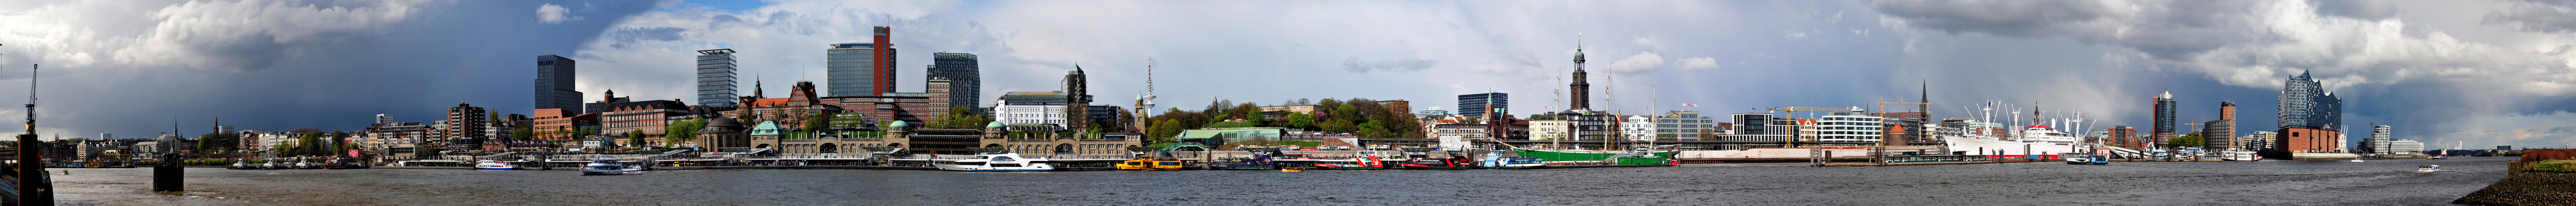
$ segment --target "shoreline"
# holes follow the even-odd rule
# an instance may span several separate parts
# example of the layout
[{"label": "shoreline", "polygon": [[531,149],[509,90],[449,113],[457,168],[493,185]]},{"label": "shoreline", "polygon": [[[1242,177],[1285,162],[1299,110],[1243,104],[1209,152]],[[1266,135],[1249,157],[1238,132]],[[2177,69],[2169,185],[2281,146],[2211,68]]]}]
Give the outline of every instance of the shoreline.
[{"label": "shoreline", "polygon": [[2505,178],[2495,183],[2450,202],[2454,204],[2473,205],[2576,205],[2576,173],[2540,172],[2512,172]]}]

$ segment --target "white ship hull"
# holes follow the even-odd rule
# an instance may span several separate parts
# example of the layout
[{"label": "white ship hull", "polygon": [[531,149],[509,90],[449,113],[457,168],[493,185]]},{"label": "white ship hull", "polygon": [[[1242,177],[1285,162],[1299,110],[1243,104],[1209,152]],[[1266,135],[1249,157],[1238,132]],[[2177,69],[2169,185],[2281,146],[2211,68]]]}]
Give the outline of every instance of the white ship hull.
[{"label": "white ship hull", "polygon": [[2088,147],[2069,143],[2021,142],[1974,138],[1955,136],[1947,136],[1941,138],[1947,142],[1950,152],[1963,152],[1967,155],[2041,155],[2065,153],[2091,153]]}]

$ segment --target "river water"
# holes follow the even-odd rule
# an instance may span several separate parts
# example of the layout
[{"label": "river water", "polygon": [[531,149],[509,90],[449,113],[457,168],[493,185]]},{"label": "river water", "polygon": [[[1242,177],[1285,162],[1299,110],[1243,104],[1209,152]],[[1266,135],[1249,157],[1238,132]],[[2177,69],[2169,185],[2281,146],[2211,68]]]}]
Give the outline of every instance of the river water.
[{"label": "river water", "polygon": [[[1857,205],[2441,205],[2504,177],[2504,163],[2514,157],[2464,157],[2447,160],[2369,160],[2365,162],[2115,162],[2109,165],[2068,165],[2057,162],[1867,167],[1810,167],[1803,164],[1696,164],[1671,167],[1525,170],[1237,171],[962,172],[871,170],[682,170],[618,176],[578,176],[576,171],[501,171],[401,169],[332,170],[227,170],[219,168],[190,168],[186,193],[149,193],[149,169],[55,169],[60,199],[69,205],[632,205],[1142,205]],[[2448,171],[2425,173],[2411,172],[2419,164],[2438,164]]]}]

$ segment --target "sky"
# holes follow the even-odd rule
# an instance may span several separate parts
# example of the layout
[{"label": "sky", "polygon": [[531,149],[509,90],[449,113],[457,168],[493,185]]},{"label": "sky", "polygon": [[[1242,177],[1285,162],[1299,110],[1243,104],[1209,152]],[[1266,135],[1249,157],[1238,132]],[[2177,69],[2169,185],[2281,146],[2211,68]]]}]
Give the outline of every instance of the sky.
[{"label": "sky", "polygon": [[[1053,91],[1064,72],[1078,65],[1089,74],[1091,91],[1118,105],[1144,89],[1148,61],[1162,108],[1201,108],[1212,98],[1269,105],[1297,99],[1356,98],[1409,100],[1417,108],[1455,109],[1455,94],[1509,92],[1515,115],[1567,109],[1562,99],[1578,44],[1588,59],[1595,109],[1642,115],[1677,109],[1727,115],[1774,107],[1861,107],[1875,110],[1878,102],[1909,102],[1928,95],[1936,117],[1963,117],[1982,101],[2008,102],[2020,110],[2045,110],[2053,118],[2083,116],[2095,127],[2150,125],[2150,98],[2169,91],[2181,102],[2180,121],[2194,123],[2218,119],[2218,101],[2236,101],[2243,132],[2272,130],[2277,95],[2288,76],[2310,72],[2345,101],[2349,136],[2362,139],[2369,124],[2392,125],[2395,138],[2424,141],[2428,147],[2556,146],[2576,141],[2576,44],[2576,3],[2527,1],[1442,1],[168,1],[28,0],[0,7],[0,96],[23,96],[30,65],[41,64],[38,133],[68,137],[147,137],[160,130],[202,135],[217,123],[261,130],[360,130],[378,113],[406,122],[427,122],[459,102],[508,113],[529,114],[536,55],[561,55],[581,62],[577,88],[593,98],[608,90],[639,99],[689,98],[693,50],[736,49],[742,80],[785,91],[793,82],[819,80],[825,44],[871,41],[869,26],[891,26],[898,59],[898,92],[918,92],[931,51],[979,55],[987,98],[1012,91]],[[26,110],[0,110],[12,122]],[[1911,105],[1889,105],[1890,111],[1910,111]]]}]

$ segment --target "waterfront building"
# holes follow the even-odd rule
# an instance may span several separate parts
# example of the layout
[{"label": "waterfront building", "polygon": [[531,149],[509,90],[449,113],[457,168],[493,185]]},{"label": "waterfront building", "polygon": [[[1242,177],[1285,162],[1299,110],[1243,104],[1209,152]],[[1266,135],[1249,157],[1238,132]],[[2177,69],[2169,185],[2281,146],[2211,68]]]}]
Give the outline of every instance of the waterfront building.
[{"label": "waterfront building", "polygon": [[674,119],[684,118],[689,115],[688,106],[678,100],[648,100],[644,101],[630,101],[611,104],[606,107],[609,111],[599,115],[604,129],[603,133],[622,135],[632,132],[640,132],[650,139],[657,139],[664,134],[667,125]]},{"label": "waterfront building", "polygon": [[2364,143],[2356,146],[2358,151],[2375,154],[2398,154],[2404,150],[2392,150],[2392,132],[2393,128],[2389,125],[2372,125],[2372,131],[2369,137],[2362,142]]},{"label": "waterfront building", "polygon": [[[926,79],[944,79],[950,82],[946,91],[951,107],[959,107],[976,108],[980,107],[981,87],[979,62],[976,55],[965,53],[932,53],[934,64],[929,66]],[[929,91],[934,93],[938,93],[943,91]]]},{"label": "waterfront building", "polygon": [[1882,117],[1872,116],[1849,112],[1836,112],[1817,119],[1815,127],[1817,140],[1821,142],[1860,142],[1875,143],[1883,141],[1881,135],[1885,128]]},{"label": "waterfront building", "polygon": [[[780,128],[793,130],[802,128],[806,121],[829,121],[813,119],[816,114],[837,114],[842,112],[842,108],[836,105],[822,103],[813,83],[800,81],[791,86],[789,97],[773,98],[764,98],[763,94],[756,88],[753,96],[742,97],[740,101],[741,109],[725,112],[723,116],[741,117],[737,121],[747,120],[765,122],[775,121],[781,123]],[[740,113],[748,111],[752,114],[746,115]]]},{"label": "waterfront building", "polygon": [[1092,96],[1087,94],[1087,74],[1076,64],[1063,78],[1060,88],[1065,94],[1066,104],[1071,106],[1065,108],[1066,123],[1064,128],[1069,130],[1080,131],[1089,127],[1092,119],[1090,105]]},{"label": "waterfront building", "polygon": [[490,116],[483,107],[475,107],[461,102],[458,106],[449,108],[443,121],[448,126],[438,129],[432,138],[439,139],[442,148],[455,149],[479,148],[486,139],[487,128]]},{"label": "waterfront building", "polygon": [[99,133],[97,138],[96,139],[104,140],[109,139],[115,139],[113,134],[111,133]]},{"label": "waterfront building", "polygon": [[2178,105],[2177,101],[2173,98],[2171,92],[2167,91],[2155,97],[2151,98],[2154,109],[2152,131],[2153,138],[2152,145],[2160,147],[2170,145],[2170,140],[2178,136],[2177,131],[2178,122],[2176,116]]},{"label": "waterfront building", "polygon": [[[2412,140],[2391,140],[2386,145],[2385,154],[2420,154],[2425,150],[2422,143]],[[2499,148],[2503,150],[2509,150],[2509,148]]]},{"label": "waterfront building", "polygon": [[2209,146],[2209,150],[2221,150],[2238,148],[2238,145],[2242,145],[2241,140],[2237,138],[2238,125],[2236,119],[2237,107],[2235,102],[2229,101],[2220,101],[2219,120],[2210,121],[2203,124],[2208,127],[2199,132],[2204,139],[2204,144]]},{"label": "waterfront building", "polygon": [[531,128],[535,140],[558,141],[568,141],[580,136],[589,134],[575,133],[579,131],[586,131],[600,128],[599,113],[576,113],[568,109],[548,108],[550,109],[538,109],[533,112],[535,116]]},{"label": "waterfront building", "polygon": [[2118,124],[2108,129],[2107,137],[2111,142],[2105,144],[2108,145],[2136,149],[2143,149],[2153,146],[2151,140],[2143,139],[2145,135],[2139,134],[2137,129],[2124,124]]},{"label": "waterfront building", "polygon": [[[1042,133],[1037,136],[1009,136],[1006,126],[999,121],[988,123],[984,129],[919,129],[904,121],[894,121],[884,128],[835,128],[833,134],[799,136],[778,130],[775,122],[765,122],[750,131],[751,148],[773,148],[783,156],[866,156],[872,152],[902,152],[916,154],[955,155],[971,155],[975,153],[967,149],[976,147],[1001,148],[1027,156],[1127,156],[1126,147],[1142,146],[1140,135],[1122,133],[1104,134],[1097,138],[1073,136],[1058,136]],[[883,147],[889,150],[903,149],[899,151],[869,151],[867,147]]]},{"label": "waterfront building", "polygon": [[2326,152],[2342,150],[2341,99],[2325,89],[2320,82],[2312,78],[2307,71],[2286,80],[2285,88],[2279,97],[2278,113],[2278,141],[2274,142],[2274,148],[2289,152]]},{"label": "waterfront building", "polygon": [[1451,118],[1447,119],[1439,119],[1431,121],[1426,131],[1432,132],[1428,135],[1442,142],[1441,147],[1447,150],[1462,150],[1473,149],[1473,143],[1487,141],[1494,138],[1487,124],[1476,124],[1461,122],[1466,118]]},{"label": "waterfront building", "polygon": [[737,120],[731,117],[717,117],[708,120],[704,128],[698,130],[695,137],[701,142],[700,146],[710,148],[723,148],[752,147],[748,134],[751,129],[744,126]]},{"label": "waterfront building", "polygon": [[[1554,132],[1562,133],[1554,140],[1571,141],[1604,141],[1619,136],[1618,132],[1610,128],[1619,122],[1619,116],[1599,112],[1585,111],[1571,111],[1546,114],[1534,115],[1529,119],[1533,121],[1564,120],[1563,130]],[[1534,131],[1532,135],[1541,135]]]},{"label": "waterfront building", "polygon": [[700,106],[718,108],[731,108],[737,93],[735,73],[736,68],[735,51],[730,49],[713,49],[711,50],[699,50],[700,55],[696,57],[696,105]]},{"label": "waterfront building", "polygon": [[996,121],[1012,127],[1025,128],[1035,126],[1045,126],[1050,131],[1066,129],[1068,100],[1063,92],[1009,92],[1001,95],[991,113]]},{"label": "waterfront building", "polygon": [[1572,120],[1555,119],[1539,118],[1534,116],[1529,122],[1529,129],[1530,133],[1529,140],[1567,140],[1572,134]]},{"label": "waterfront building", "polygon": [[[375,114],[375,120],[374,124],[381,124],[390,123],[394,122],[392,118],[387,114]],[[230,131],[230,125],[220,125],[218,129],[227,129],[224,131]]]},{"label": "waterfront building", "polygon": [[2275,142],[2279,140],[2277,137],[2277,132],[2269,131],[2256,131],[2239,138],[2244,141],[2239,142],[2239,146],[2245,150],[2251,150],[2258,151],[2275,149]]},{"label": "waterfront building", "polygon": [[827,96],[834,97],[857,96],[880,96],[895,91],[894,77],[896,73],[892,66],[896,64],[896,50],[890,40],[890,27],[874,27],[873,43],[843,43],[831,44],[827,50]]},{"label": "waterfront building", "polygon": [[359,131],[360,136],[353,140],[353,144],[365,148],[386,148],[393,144],[411,144],[424,143],[432,130],[429,125],[419,122],[391,122],[380,124],[373,124],[368,128]]},{"label": "waterfront building", "polygon": [[1634,141],[1639,142],[1652,141],[1656,140],[1655,123],[1656,119],[1651,116],[1639,115],[1623,115],[1620,119],[1619,135],[1621,136],[1623,141]]},{"label": "waterfront building", "polygon": [[[542,55],[537,58],[536,78],[534,82],[534,109],[564,109],[570,111],[580,111],[583,106],[579,100],[583,98],[583,93],[575,91],[576,65],[574,60],[554,55]],[[386,123],[392,121],[380,115],[378,123]]]},{"label": "waterfront building", "polygon": [[[1701,116],[1699,111],[1690,111],[1676,110],[1666,112],[1659,116],[1653,116],[1651,124],[1652,138],[1659,141],[1699,141],[1708,136],[1703,136],[1704,131],[1715,129],[1715,119]],[[1711,131],[1707,132],[1712,135],[1717,133]]]},{"label": "waterfront building", "polygon": [[1458,103],[1456,115],[1470,117],[1485,117],[1485,113],[1490,109],[1503,108],[1508,108],[1508,104],[1509,98],[1508,94],[1499,92],[1458,95]]}]

